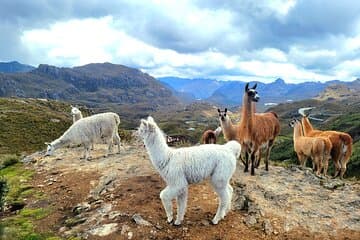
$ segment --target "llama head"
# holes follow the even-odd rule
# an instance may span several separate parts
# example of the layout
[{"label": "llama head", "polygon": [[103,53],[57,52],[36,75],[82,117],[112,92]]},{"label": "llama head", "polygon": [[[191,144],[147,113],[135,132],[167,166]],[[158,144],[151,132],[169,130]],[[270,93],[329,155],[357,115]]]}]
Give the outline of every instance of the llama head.
[{"label": "llama head", "polygon": [[219,109],[218,108],[219,120],[222,122],[228,121],[226,120],[229,118],[227,114],[227,109],[226,107],[224,111],[222,111]]},{"label": "llama head", "polygon": [[288,125],[293,128],[296,126],[296,125],[301,123],[298,119],[294,118],[292,118]]},{"label": "llama head", "polygon": [[71,113],[72,115],[76,115],[81,114],[81,112],[78,108],[71,105],[72,109],[71,108]]},{"label": "llama head", "polygon": [[247,95],[251,101],[256,102],[258,102],[260,98],[257,91],[256,92],[257,83],[255,83],[255,85],[251,88],[249,88],[249,83],[247,83],[245,87],[245,94],[247,94]]},{"label": "llama head", "polygon": [[312,110],[313,109],[316,107],[306,107],[304,108],[299,108],[298,111],[299,114],[304,117],[308,117],[310,114]]},{"label": "llama head", "polygon": [[149,116],[147,120],[143,119],[141,119],[141,122],[137,132],[138,136],[139,136],[144,139],[151,135],[153,133],[154,133],[157,126],[155,122],[151,116]]},{"label": "llama head", "polygon": [[54,152],[54,150],[55,150],[53,145],[51,143],[45,142],[45,145],[47,145],[47,150],[45,154],[45,156],[52,156]]}]

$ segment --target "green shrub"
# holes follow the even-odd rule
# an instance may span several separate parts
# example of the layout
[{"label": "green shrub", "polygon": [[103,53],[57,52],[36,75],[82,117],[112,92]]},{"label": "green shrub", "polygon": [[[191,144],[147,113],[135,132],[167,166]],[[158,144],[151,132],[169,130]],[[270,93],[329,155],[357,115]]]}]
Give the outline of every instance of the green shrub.
[{"label": "green shrub", "polygon": [[0,180],[0,212],[3,211],[3,207],[5,202],[5,197],[8,191],[8,187],[7,182],[5,178],[1,177]]},{"label": "green shrub", "polygon": [[122,142],[130,143],[134,140],[133,138],[132,131],[129,130],[119,129],[119,135],[120,137]]}]

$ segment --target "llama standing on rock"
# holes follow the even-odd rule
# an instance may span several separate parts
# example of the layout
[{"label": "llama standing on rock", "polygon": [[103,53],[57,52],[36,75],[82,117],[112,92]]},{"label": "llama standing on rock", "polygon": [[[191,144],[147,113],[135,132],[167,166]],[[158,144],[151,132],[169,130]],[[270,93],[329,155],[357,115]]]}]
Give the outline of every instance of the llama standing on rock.
[{"label": "llama standing on rock", "polygon": [[73,123],[74,123],[78,120],[83,118],[83,116],[81,112],[78,108],[71,105],[71,114],[73,118]]},{"label": "llama standing on rock", "polygon": [[197,183],[210,176],[212,185],[220,198],[220,202],[215,216],[211,222],[216,225],[228,212],[231,208],[231,200],[233,190],[229,182],[235,170],[236,164],[236,159],[239,155],[241,150],[240,144],[235,141],[231,141],[224,145],[218,145],[214,144],[210,145],[206,144],[197,146],[180,148],[174,148],[168,147],[163,133],[151,117],[146,120],[142,119],[138,130],[138,134],[143,140],[151,161],[166,183],[167,187],[161,191],[160,195],[167,217],[168,224],[173,221],[172,199],[176,199],[177,203],[177,217],[174,223],[176,225],[180,225],[184,218],[187,203],[188,189],[188,184]]},{"label": "llama standing on rock", "polygon": [[50,143],[45,143],[48,145],[47,149],[46,156],[52,155],[56,149],[74,144],[75,145],[79,144],[83,145],[85,149],[84,156],[86,161],[89,157],[89,152],[91,145],[95,142],[105,141],[108,145],[108,153],[104,156],[111,152],[113,145],[113,141],[115,138],[115,141],[118,146],[118,152],[120,152],[120,138],[118,134],[118,126],[120,123],[120,117],[115,113],[110,112],[106,113],[96,114],[89,117],[83,118],[79,120],[72,124],[68,130],[59,138]]},{"label": "llama standing on rock", "polygon": [[203,133],[201,143],[204,144],[216,144],[217,138],[220,134],[222,130],[221,127],[219,127],[215,130],[207,130]]},{"label": "llama standing on rock", "polygon": [[254,110],[254,106],[252,106],[252,102],[257,102],[260,98],[256,90],[255,91],[257,84],[255,84],[253,88],[249,88],[249,83],[247,83],[245,87],[245,92],[243,96],[242,111],[240,125],[238,128],[238,134],[241,145],[245,150],[247,154],[245,154],[245,167],[244,171],[247,172],[249,167],[248,160],[250,156],[251,162],[251,175],[255,175],[256,159],[260,149],[263,144],[266,148],[265,163],[265,170],[268,171],[268,165],[270,152],[273,145],[276,137],[280,131],[280,124],[276,113],[272,112],[265,113],[259,114],[255,114]]},{"label": "llama standing on rock", "polygon": [[296,153],[301,166],[305,167],[306,161],[310,156],[313,163],[313,170],[316,170],[316,174],[320,176],[322,168],[324,168],[324,175],[326,176],[328,164],[329,158],[330,160],[331,143],[328,138],[318,137],[308,137],[304,136],[301,122],[296,119],[292,119],[289,126],[294,128],[293,137],[294,145],[294,149]]},{"label": "llama standing on rock", "polygon": [[346,171],[347,163],[349,162],[352,151],[352,146],[353,138],[348,134],[343,132],[333,131],[323,131],[314,129],[310,122],[308,118],[308,114],[304,114],[306,110],[310,110],[313,108],[300,108],[299,112],[302,116],[302,120],[301,120],[304,131],[304,135],[312,137],[317,136],[328,137],[332,144],[331,157],[334,163],[335,167],[335,172],[334,177],[340,176],[342,179]]}]

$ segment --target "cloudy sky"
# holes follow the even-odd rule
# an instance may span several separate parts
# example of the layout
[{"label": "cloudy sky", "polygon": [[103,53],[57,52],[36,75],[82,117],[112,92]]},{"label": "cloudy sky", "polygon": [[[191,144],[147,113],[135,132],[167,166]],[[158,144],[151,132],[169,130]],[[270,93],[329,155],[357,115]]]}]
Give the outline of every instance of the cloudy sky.
[{"label": "cloudy sky", "polygon": [[36,66],[41,63],[70,67],[95,62],[110,62],[138,68],[156,77],[173,76],[192,78],[212,78],[222,80],[258,80],[269,83],[280,76],[287,82],[340,80],[349,81],[360,76],[360,1],[356,0],[240,0],[236,1],[212,0],[125,0],[0,0],[0,61],[17,61]]}]

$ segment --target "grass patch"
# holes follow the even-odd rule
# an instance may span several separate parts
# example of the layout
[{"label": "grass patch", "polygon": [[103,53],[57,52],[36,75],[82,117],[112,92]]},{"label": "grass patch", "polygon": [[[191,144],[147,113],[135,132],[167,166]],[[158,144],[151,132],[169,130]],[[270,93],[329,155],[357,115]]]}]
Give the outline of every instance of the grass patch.
[{"label": "grass patch", "polygon": [[0,169],[5,168],[9,166],[13,165],[19,162],[19,156],[18,156],[14,154],[5,154],[0,156]]},{"label": "grass patch", "polygon": [[[3,177],[0,180],[0,185],[4,181],[7,189],[6,194],[3,195],[3,200],[9,208],[16,206],[21,206],[22,209],[18,211],[15,215],[0,220],[0,239],[7,240],[19,239],[20,240],[34,240],[61,239],[56,237],[51,233],[36,233],[35,231],[34,222],[48,216],[51,212],[51,208],[27,208],[23,199],[30,196],[34,198],[44,199],[44,196],[40,193],[34,190],[30,183],[34,173],[32,170],[26,169],[18,160],[15,164],[8,165],[0,170],[0,175]],[[4,159],[4,156],[0,156],[0,159]]]},{"label": "grass patch", "polygon": [[19,215],[23,217],[29,217],[36,220],[39,220],[47,216],[51,211],[49,209],[45,208],[39,208],[33,209],[25,208],[20,211]]}]

